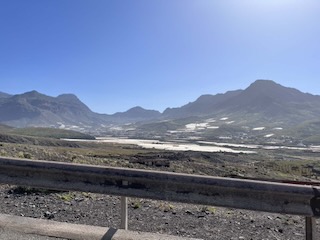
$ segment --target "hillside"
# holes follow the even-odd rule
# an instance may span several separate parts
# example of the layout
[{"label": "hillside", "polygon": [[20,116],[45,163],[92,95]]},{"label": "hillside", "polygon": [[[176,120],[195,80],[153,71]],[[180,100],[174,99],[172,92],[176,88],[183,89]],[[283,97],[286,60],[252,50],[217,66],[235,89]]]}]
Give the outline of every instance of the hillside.
[{"label": "hillside", "polygon": [[[177,108],[167,108],[163,113],[153,110],[148,110],[138,106],[123,112],[119,112],[111,115],[95,113],[73,94],[63,94],[56,97],[47,96],[36,91],[15,95],[0,93],[0,123],[16,127],[48,127],[88,132],[98,135],[102,133],[123,136],[162,136],[166,135],[171,136],[176,131],[184,137],[198,134],[202,137],[213,138],[229,136],[233,133],[239,137],[248,134],[258,137],[271,134],[280,137],[284,133],[299,139],[306,139],[312,137],[313,142],[320,133],[320,128],[312,127],[316,131],[309,131],[310,128],[300,127],[305,123],[318,121],[320,117],[320,96],[304,93],[296,89],[283,86],[271,80],[257,80],[245,89],[232,91],[214,95],[203,95],[194,101]],[[251,130],[260,127],[266,130],[262,131]],[[285,129],[282,134],[273,129]],[[194,128],[195,123],[198,127]]]},{"label": "hillside", "polygon": [[252,84],[238,95],[228,100],[221,104],[220,109],[231,112],[260,114],[268,119],[277,119],[275,120],[283,119],[289,122],[296,123],[300,122],[302,120],[317,118],[320,114],[320,96],[315,96],[307,93],[303,93],[293,88],[288,88],[269,80],[258,80]]},{"label": "hillside", "polygon": [[[197,138],[217,140],[220,139],[234,139],[235,142],[240,141],[252,142],[261,141],[286,142],[289,144],[302,142],[316,144],[320,144],[319,138],[320,132],[319,117],[320,119],[320,96],[304,93],[296,89],[285,87],[270,80],[257,80],[246,89],[228,92],[224,94],[210,95],[204,95],[200,97],[195,101],[187,104],[179,108],[166,109],[162,116],[167,121],[161,121],[145,124],[138,126],[138,131],[143,131],[148,134],[147,130],[153,131],[155,135],[159,135],[164,136],[164,132],[169,136],[173,138],[183,138],[193,136]],[[181,125],[181,119],[186,120],[192,116],[198,119],[194,120],[186,121]]]},{"label": "hillside", "polygon": [[14,129],[12,127],[2,124],[0,124],[0,132],[6,132],[12,130],[10,129]]},{"label": "hillside", "polygon": [[238,95],[243,91],[241,90],[237,90],[235,91],[231,91],[224,93],[226,94],[208,95],[210,94],[200,96],[196,101],[187,104],[179,108],[167,108],[163,113],[163,117],[170,118],[178,118],[194,116],[203,115],[203,116],[216,113],[215,112],[217,108],[218,109],[220,104],[221,104],[230,99]]},{"label": "hillside", "polygon": [[307,93],[303,93],[295,89],[282,86],[270,80],[257,80],[244,90],[231,91],[224,94],[210,95],[204,95],[200,97],[195,101],[179,108],[172,109],[168,109],[162,114],[168,118],[179,118],[187,116],[207,116],[219,114],[241,118],[246,117],[250,122],[250,114],[257,116],[258,114],[261,120],[265,119],[266,120],[275,119],[276,121],[283,120],[290,122],[297,123],[303,120],[314,119],[320,116],[320,96],[315,96]]},{"label": "hillside", "polygon": [[3,99],[0,103],[0,122],[16,127],[35,126],[57,126],[60,124],[78,125],[81,121],[81,125],[88,124],[97,124],[105,122],[98,114],[94,113],[74,95],[53,97],[47,96],[36,91],[32,91],[23,94],[15,95]]},{"label": "hillside", "polygon": [[137,106],[130,109],[125,112],[119,112],[112,115],[110,115],[110,119],[111,119],[115,122],[127,122],[125,121],[134,122],[148,120],[156,119],[160,117],[161,115],[162,114],[158,111],[152,110],[147,110],[142,108],[142,107]]},{"label": "hillside", "polygon": [[86,134],[70,130],[59,129],[49,128],[16,128],[11,130],[7,133],[23,136],[44,137],[44,138],[65,139],[87,139],[91,140],[95,139],[93,136]]},{"label": "hillside", "polygon": [[123,113],[118,113],[111,115],[103,114],[99,114],[92,111],[73,94],[63,94],[56,97],[47,96],[36,91],[32,91],[12,96],[4,93],[0,95],[0,123],[16,127],[49,127],[62,128],[80,131],[93,131],[107,125],[148,120],[159,117],[160,112],[152,110],[147,110],[140,107],[133,108]]},{"label": "hillside", "polygon": [[0,92],[0,99],[3,98],[7,98],[11,96],[12,95],[2,92]]}]

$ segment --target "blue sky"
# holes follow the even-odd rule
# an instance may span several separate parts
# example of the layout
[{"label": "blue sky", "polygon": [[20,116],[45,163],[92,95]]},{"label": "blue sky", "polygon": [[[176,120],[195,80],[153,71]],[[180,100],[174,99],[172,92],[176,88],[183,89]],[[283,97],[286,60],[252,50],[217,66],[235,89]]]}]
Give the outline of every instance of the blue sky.
[{"label": "blue sky", "polygon": [[95,112],[112,113],[125,110],[138,105],[148,109],[154,109],[162,111],[167,107],[177,107],[194,100],[202,94],[214,94],[237,89],[243,89],[257,79],[271,79],[285,86],[297,88],[304,92],[320,95],[320,1],[316,0],[186,0],[97,0],[93,1],[73,0],[7,0],[0,2],[0,91],[15,94],[33,90],[52,96],[56,96],[63,93],[74,93]]}]

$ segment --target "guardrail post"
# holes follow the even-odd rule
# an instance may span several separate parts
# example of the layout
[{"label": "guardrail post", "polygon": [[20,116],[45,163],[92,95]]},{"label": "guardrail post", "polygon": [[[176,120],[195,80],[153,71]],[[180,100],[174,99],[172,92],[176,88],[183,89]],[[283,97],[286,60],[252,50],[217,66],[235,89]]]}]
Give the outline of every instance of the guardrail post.
[{"label": "guardrail post", "polygon": [[314,217],[306,217],[305,222],[306,236],[306,240],[315,240],[317,239],[316,226],[316,221]]},{"label": "guardrail post", "polygon": [[129,198],[121,196],[121,224],[120,228],[126,230],[128,230],[128,214],[127,199]]},{"label": "guardrail post", "polygon": [[[126,230],[128,230],[128,198],[124,196],[121,196],[121,205],[120,203],[121,211],[121,221],[120,228]],[[128,186],[130,182],[123,180],[122,183],[123,186]]]}]

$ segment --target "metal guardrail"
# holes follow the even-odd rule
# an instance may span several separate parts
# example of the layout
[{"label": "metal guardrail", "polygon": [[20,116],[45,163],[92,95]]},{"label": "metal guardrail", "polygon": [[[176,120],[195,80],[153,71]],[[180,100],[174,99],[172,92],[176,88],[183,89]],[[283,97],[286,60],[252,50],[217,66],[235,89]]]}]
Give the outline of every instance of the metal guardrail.
[{"label": "metal guardrail", "polygon": [[300,215],[306,217],[306,240],[316,240],[315,217],[320,217],[320,187],[309,185],[300,185],[252,180],[216,177],[143,170],[122,168],[116,168],[100,166],[43,161],[8,158],[0,158],[0,182],[9,184],[22,185],[41,188],[72,191],[79,191],[100,193],[123,196],[121,201],[122,209],[122,219],[121,228],[127,229],[127,222],[126,197],[135,197],[180,202],[227,207],[284,214]]}]

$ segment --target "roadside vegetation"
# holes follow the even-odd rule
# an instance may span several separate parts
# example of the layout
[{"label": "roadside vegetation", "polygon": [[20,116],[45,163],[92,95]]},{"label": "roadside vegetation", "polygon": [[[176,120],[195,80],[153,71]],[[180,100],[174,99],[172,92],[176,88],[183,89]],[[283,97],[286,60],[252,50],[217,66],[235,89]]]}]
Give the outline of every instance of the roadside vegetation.
[{"label": "roadside vegetation", "polygon": [[39,128],[19,128],[11,129],[8,133],[25,136],[41,137],[59,139],[83,139],[92,140],[96,138],[92,136],[91,135],[82,133],[76,131],[60,129],[52,128],[43,128],[37,127]]},{"label": "roadside vegetation", "polygon": [[[244,154],[217,152],[213,153],[189,151],[185,152],[145,149],[137,146],[112,143],[84,142],[85,141],[72,142],[46,137],[25,136],[1,132],[0,137],[0,156],[88,164],[108,166],[145,169],[214,176],[271,180],[300,181],[319,181],[320,175],[320,156],[317,152],[288,149],[277,149],[273,150],[257,149],[257,154]],[[289,239],[299,239],[303,228],[302,221],[299,217],[224,208],[158,201],[135,198],[129,198],[129,214],[130,228],[139,231],[160,232],[184,236],[191,235],[210,240],[218,231],[222,234],[220,239],[232,239],[235,231],[241,232],[241,236],[250,236],[252,239],[252,231],[257,232],[255,239],[273,233],[277,233],[279,237]],[[2,212],[16,215],[95,225],[112,227],[116,228],[120,225],[119,212],[120,203],[119,197],[89,193],[62,191],[55,191],[16,186],[1,185],[0,195]],[[226,236],[230,231],[232,235]],[[243,229],[248,232],[245,235]],[[299,235],[294,235],[297,231]]]},{"label": "roadside vegetation", "polygon": [[4,133],[0,133],[0,156],[67,162],[132,168],[147,169],[195,174],[215,176],[247,178],[296,180],[305,181],[316,180],[320,178],[320,157],[318,153],[314,152],[305,152],[300,150],[282,149],[270,150],[258,149],[256,154],[247,154],[225,153],[221,152],[215,153],[194,152],[190,151],[184,152],[179,152],[151,149],[145,149],[137,146],[112,143],[82,142],[70,142],[47,137],[38,137]]}]

